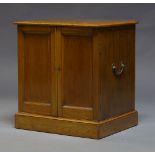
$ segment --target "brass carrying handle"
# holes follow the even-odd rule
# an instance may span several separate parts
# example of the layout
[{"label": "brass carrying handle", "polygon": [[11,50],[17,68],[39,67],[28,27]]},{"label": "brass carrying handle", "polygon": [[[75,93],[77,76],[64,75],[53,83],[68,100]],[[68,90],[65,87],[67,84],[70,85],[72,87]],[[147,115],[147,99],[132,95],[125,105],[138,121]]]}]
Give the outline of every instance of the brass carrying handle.
[{"label": "brass carrying handle", "polygon": [[119,70],[118,71],[116,67],[113,63],[112,66],[112,70],[114,75],[116,76],[120,76],[123,72],[125,66],[122,62],[121,65],[121,66]]}]

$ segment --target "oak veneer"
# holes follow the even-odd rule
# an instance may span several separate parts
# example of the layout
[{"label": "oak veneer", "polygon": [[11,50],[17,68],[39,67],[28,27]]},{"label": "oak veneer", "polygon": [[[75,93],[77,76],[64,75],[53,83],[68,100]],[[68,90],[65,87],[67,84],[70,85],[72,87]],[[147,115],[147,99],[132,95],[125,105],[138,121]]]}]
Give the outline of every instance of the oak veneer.
[{"label": "oak veneer", "polygon": [[16,22],[18,26],[18,61],[19,105],[19,111],[16,115],[15,124],[16,128],[70,135],[93,138],[101,138],[136,125],[138,122],[138,115],[135,109],[135,25],[137,22],[133,20],[129,21],[100,21],[63,19],[52,19],[54,20],[32,21],[20,21]]}]

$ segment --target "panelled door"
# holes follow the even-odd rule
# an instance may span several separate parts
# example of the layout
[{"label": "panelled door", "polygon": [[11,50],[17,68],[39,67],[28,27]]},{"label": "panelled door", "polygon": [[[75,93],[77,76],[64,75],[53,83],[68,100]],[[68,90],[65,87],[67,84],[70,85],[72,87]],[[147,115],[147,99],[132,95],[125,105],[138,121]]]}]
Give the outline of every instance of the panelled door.
[{"label": "panelled door", "polygon": [[56,84],[55,61],[55,32],[54,28],[48,27],[34,26],[36,27],[30,26],[19,26],[18,28],[19,42],[18,40],[19,51],[18,56],[19,54],[19,61],[18,59],[19,65],[19,111],[37,114],[50,115],[56,116],[57,114],[56,88]]},{"label": "panelled door", "polygon": [[58,115],[61,117],[77,119],[85,119],[89,120],[93,119],[93,63],[93,36],[92,31],[91,29],[77,28],[58,28],[57,31],[57,36],[58,40],[57,41],[59,45],[57,50],[58,54],[58,67],[60,71],[58,77]]}]

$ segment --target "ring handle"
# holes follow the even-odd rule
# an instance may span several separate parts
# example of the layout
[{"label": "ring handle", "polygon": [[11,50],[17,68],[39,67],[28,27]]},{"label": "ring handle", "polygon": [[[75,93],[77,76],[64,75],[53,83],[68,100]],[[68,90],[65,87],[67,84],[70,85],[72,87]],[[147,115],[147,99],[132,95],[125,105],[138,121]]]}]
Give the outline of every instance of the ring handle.
[{"label": "ring handle", "polygon": [[113,63],[112,66],[112,71],[115,76],[120,76],[123,72],[125,65],[122,63],[121,62],[121,66],[119,70],[118,71],[116,67]]}]

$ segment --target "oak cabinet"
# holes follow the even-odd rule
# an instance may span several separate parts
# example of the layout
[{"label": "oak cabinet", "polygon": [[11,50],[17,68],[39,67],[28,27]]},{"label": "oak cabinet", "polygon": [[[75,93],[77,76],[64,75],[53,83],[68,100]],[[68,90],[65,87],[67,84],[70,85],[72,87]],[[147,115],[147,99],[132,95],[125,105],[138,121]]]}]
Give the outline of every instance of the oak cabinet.
[{"label": "oak cabinet", "polygon": [[99,21],[77,20],[64,20],[52,19],[54,20],[34,21],[19,21],[15,23],[18,25],[18,64],[19,110],[16,114],[15,127],[24,129],[55,133],[92,138],[101,138],[133,126],[137,125],[138,121],[138,117],[134,102],[135,94],[135,27],[136,21]]}]

